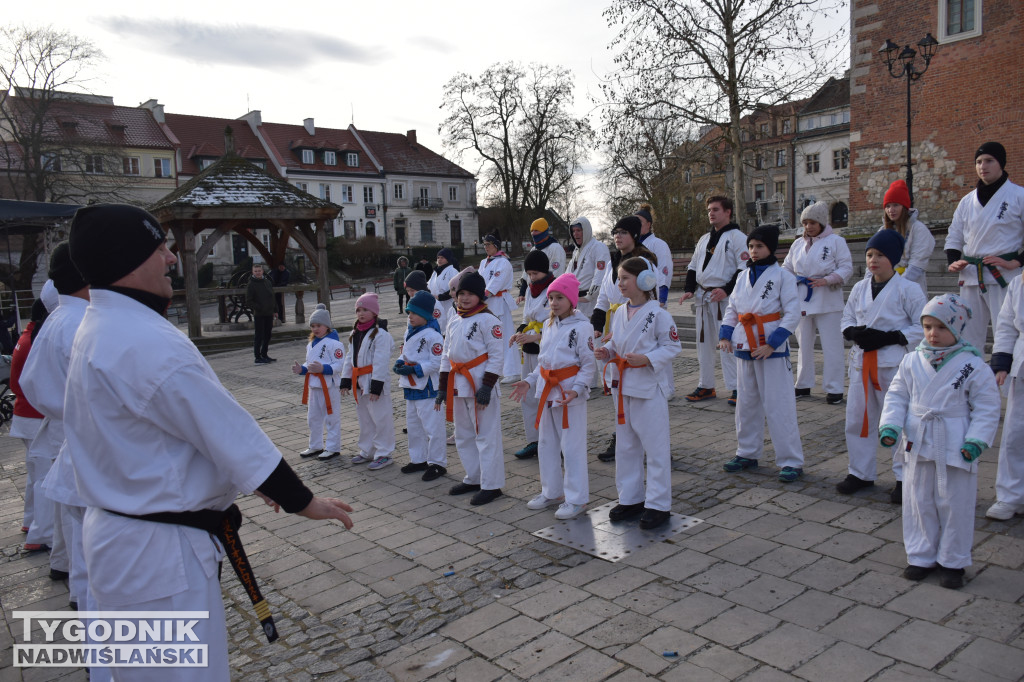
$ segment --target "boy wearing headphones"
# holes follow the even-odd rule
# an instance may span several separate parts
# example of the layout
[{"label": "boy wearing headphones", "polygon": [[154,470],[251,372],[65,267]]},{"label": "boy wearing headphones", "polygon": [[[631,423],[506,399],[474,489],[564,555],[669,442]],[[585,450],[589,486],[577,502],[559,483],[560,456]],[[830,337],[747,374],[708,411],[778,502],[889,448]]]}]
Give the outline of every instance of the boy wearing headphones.
[{"label": "boy wearing headphones", "polygon": [[780,266],[775,255],[779,237],[779,229],[771,224],[754,228],[747,240],[749,259],[746,272],[740,274],[729,300],[719,333],[719,349],[736,355],[737,381],[737,407],[735,415],[738,446],[736,456],[724,465],[724,470],[732,473],[756,467],[763,451],[763,434],[767,418],[779,472],[778,477],[781,482],[794,482],[802,475],[804,461],[797,420],[788,338],[799,322],[801,311],[795,276]]}]

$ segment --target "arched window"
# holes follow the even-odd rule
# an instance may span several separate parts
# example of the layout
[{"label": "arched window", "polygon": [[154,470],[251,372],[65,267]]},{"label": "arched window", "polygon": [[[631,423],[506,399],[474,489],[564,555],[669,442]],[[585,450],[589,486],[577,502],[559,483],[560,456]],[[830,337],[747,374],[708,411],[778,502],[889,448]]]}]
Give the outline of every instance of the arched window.
[{"label": "arched window", "polygon": [[372,220],[365,223],[365,236],[372,237],[376,236],[375,233],[375,224]]},{"label": "arched window", "polygon": [[831,209],[831,225],[834,227],[845,227],[848,222],[848,208],[846,204],[842,202],[836,202]]}]

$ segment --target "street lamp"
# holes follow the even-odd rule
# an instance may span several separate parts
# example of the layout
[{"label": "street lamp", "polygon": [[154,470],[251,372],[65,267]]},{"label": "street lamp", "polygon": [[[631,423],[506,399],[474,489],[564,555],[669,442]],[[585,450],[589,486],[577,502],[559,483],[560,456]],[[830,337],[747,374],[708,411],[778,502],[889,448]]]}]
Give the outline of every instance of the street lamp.
[{"label": "street lamp", "polygon": [[890,76],[894,78],[906,78],[907,86],[907,143],[906,147],[907,161],[906,183],[908,187],[911,203],[913,205],[913,178],[911,152],[911,83],[921,78],[928,68],[939,42],[929,33],[916,44],[924,61],[924,68],[917,69],[916,58],[918,53],[907,44],[900,52],[898,45],[887,39],[879,51],[887,67]]}]

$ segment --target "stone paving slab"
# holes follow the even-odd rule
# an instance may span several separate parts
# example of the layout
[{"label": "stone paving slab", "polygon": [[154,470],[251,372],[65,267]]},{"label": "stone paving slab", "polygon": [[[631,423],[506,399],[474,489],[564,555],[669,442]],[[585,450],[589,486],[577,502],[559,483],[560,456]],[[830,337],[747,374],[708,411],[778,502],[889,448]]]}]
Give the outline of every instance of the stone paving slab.
[{"label": "stone paving slab", "polygon": [[[677,397],[670,402],[673,463],[673,511],[706,521],[612,564],[531,534],[554,523],[553,510],[527,511],[524,503],[539,491],[536,460],[517,461],[510,454],[524,442],[519,407],[503,399],[502,426],[508,478],[504,497],[481,509],[446,492],[464,474],[454,448],[449,447],[449,475],[430,484],[402,473],[408,437],[397,432],[397,465],[373,473],[348,461],[357,437],[352,401],[342,401],[343,457],[327,462],[301,460],[296,453],[306,442],[305,412],[287,360],[302,356],[302,344],[276,345],[277,365],[254,366],[244,350],[211,358],[220,379],[258,419],[296,470],[318,494],[338,496],[356,506],[354,531],[273,512],[252,496],[238,501],[247,519],[240,531],[281,632],[281,641],[267,646],[241,587],[230,570],[224,573],[224,594],[233,678],[241,680],[586,680],[745,680],[1004,680],[1021,678],[1024,660],[1024,518],[1002,523],[983,519],[992,498],[997,449],[985,452],[980,466],[974,559],[964,590],[944,590],[933,576],[919,584],[904,581],[901,512],[887,501],[892,478],[883,452],[879,453],[880,484],[855,496],[841,496],[833,487],[846,473],[842,407],[827,406],[821,394],[797,404],[807,464],[805,478],[789,485],[776,481],[770,442],[761,468],[734,476],[720,468],[735,450],[733,412],[722,399],[691,405]],[[20,442],[0,437],[0,680],[85,680],[84,670],[10,668],[11,648],[21,633],[10,612],[16,608],[61,609],[67,606],[67,586],[48,579],[46,555],[21,553],[20,515],[25,466]],[[598,395],[588,402],[589,447],[601,451],[614,427],[611,401]],[[591,509],[614,501],[614,466],[591,459]],[[695,351],[686,347],[674,364],[677,394],[689,393],[696,381]],[[404,422],[404,405],[398,391],[392,393],[397,431]]]}]

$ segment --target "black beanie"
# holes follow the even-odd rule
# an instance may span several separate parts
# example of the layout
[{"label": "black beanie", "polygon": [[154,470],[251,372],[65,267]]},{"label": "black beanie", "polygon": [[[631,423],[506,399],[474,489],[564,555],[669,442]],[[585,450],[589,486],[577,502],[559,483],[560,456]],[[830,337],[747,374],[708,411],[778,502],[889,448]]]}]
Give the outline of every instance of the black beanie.
[{"label": "black beanie", "polygon": [[477,272],[466,272],[460,277],[457,293],[464,290],[474,294],[482,301],[486,301],[486,286],[484,278]]},{"label": "black beanie", "polygon": [[86,287],[87,283],[73,262],[70,253],[69,243],[65,241],[58,244],[51,254],[49,264],[48,277],[52,279],[59,294],[70,295]]},{"label": "black beanie", "polygon": [[404,283],[406,287],[419,291],[423,291],[428,289],[426,276],[424,272],[420,270],[414,270],[405,278]]},{"label": "black beanie", "polygon": [[532,249],[526,256],[524,260],[524,270],[544,273],[548,273],[550,265],[549,259],[543,250],[537,249]]},{"label": "black beanie", "polygon": [[613,231],[621,229],[630,233],[635,243],[639,244],[642,226],[640,219],[634,215],[622,217],[615,225]]},{"label": "black beanie", "polygon": [[777,248],[779,239],[779,229],[776,225],[768,224],[756,226],[750,233],[747,238],[747,244],[749,245],[750,240],[756,240],[765,244],[768,248],[770,253],[774,254]]},{"label": "black beanie", "polygon": [[158,220],[145,210],[134,206],[121,204],[96,204],[81,208],[75,213],[70,232],[71,258],[88,284],[95,286],[107,286],[133,271],[145,261],[167,240]]},{"label": "black beanie", "polygon": [[1006,161],[1006,151],[1003,145],[998,142],[993,141],[982,144],[975,153],[975,161],[981,154],[988,154],[995,158],[999,164],[1001,169],[1005,169]]}]

